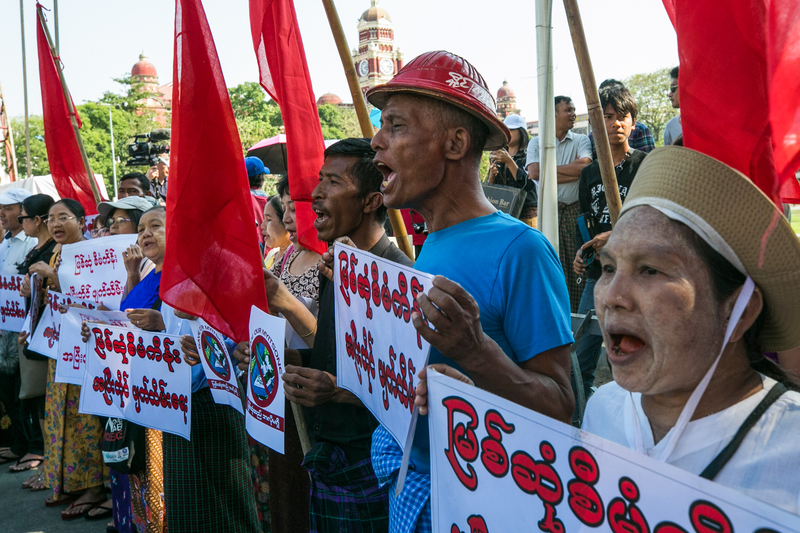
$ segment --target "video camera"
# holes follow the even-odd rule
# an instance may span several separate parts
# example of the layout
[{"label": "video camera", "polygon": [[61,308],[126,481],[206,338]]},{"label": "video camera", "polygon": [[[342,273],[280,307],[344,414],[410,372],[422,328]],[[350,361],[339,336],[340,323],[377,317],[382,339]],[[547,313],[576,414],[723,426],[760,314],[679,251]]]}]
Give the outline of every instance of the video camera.
[{"label": "video camera", "polygon": [[171,134],[169,129],[156,129],[151,132],[134,136],[134,142],[128,145],[128,152],[130,157],[125,166],[144,166],[151,167],[157,164],[159,154],[169,154],[171,148],[166,144],[155,144],[155,142],[169,141]]}]

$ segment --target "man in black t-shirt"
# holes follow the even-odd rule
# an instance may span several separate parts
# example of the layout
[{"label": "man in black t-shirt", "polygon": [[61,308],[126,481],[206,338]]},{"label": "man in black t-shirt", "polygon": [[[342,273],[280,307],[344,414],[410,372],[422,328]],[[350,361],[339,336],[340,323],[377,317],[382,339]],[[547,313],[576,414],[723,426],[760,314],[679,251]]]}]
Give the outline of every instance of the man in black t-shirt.
[{"label": "man in black t-shirt", "polygon": [[[574,271],[586,281],[577,313],[584,314],[594,308],[594,285],[601,274],[600,263],[596,255],[607,242],[611,232],[611,223],[598,161],[596,160],[582,170],[579,185],[579,198],[580,212],[593,220],[594,234],[591,239],[583,244],[576,254],[573,265]],[[647,153],[630,148],[627,140],[635,127],[638,108],[635,100],[627,88],[618,86],[608,86],[600,90],[600,101],[603,111],[620,197],[623,203],[639,167]],[[603,337],[585,334],[580,338],[576,347],[586,399],[590,395]]]}]

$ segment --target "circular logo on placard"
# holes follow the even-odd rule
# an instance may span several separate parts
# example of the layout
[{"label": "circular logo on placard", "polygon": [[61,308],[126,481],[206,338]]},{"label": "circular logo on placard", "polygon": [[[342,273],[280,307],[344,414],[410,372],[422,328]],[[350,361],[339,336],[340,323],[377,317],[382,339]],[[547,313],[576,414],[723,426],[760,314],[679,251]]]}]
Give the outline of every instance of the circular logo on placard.
[{"label": "circular logo on placard", "polygon": [[220,379],[226,381],[230,378],[230,367],[223,348],[218,341],[210,332],[204,331],[201,335],[201,347],[203,355],[213,373]]},{"label": "circular logo on placard", "polygon": [[252,394],[256,404],[263,408],[268,407],[274,399],[277,391],[278,382],[277,369],[277,363],[273,352],[270,346],[266,340],[262,335],[258,335],[251,344],[250,350],[251,354],[249,373]]}]

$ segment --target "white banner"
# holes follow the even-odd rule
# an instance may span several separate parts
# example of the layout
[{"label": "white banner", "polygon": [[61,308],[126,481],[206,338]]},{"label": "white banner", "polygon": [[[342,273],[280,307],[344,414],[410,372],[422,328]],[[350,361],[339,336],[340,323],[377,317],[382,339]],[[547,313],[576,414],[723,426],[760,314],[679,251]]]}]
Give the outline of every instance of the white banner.
[{"label": "white banner", "polygon": [[103,303],[108,309],[118,310],[127,279],[127,274],[122,254],[128,247],[136,242],[137,236],[126,234],[87,240],[63,246],[58,274],[61,289],[66,296],[91,301],[97,304]]},{"label": "white banner", "polygon": [[0,330],[12,332],[21,332],[27,314],[25,298],[20,296],[19,292],[25,275],[17,274],[0,274]]},{"label": "white banner", "polygon": [[20,330],[22,332],[27,332],[29,335],[29,342],[32,331],[32,326],[37,323],[41,306],[42,304],[40,299],[43,281],[39,274],[34,273],[30,277],[30,288],[31,292],[30,297],[30,305],[24,322]]},{"label": "white banner", "polygon": [[250,333],[250,361],[248,373],[246,424],[247,433],[258,442],[282,454],[284,450],[285,422],[285,398],[281,376],[284,372],[283,360],[285,337],[285,320],[265,313],[252,305],[249,325]]},{"label": "white banner", "polygon": [[121,417],[140,425],[181,436],[189,440],[191,425],[191,395],[192,383],[190,366],[186,363],[180,350],[180,336],[148,332],[97,324],[91,326],[92,338],[89,342],[87,365],[80,397],[80,412],[105,416]]},{"label": "white banner", "polygon": [[735,531],[766,533],[800,531],[800,517],[744,495],[736,491],[554,420],[481,390],[428,370],[433,532],[501,533],[515,531],[544,531],[560,533],[582,531],[611,531],[615,533],[731,533]]},{"label": "white banner", "polygon": [[125,313],[118,311],[101,311],[78,308],[69,308],[66,314],[62,314],[58,354],[55,376],[55,382],[82,385],[86,368],[88,344],[82,340],[81,332],[83,320],[130,329],[134,328]]},{"label": "white banner", "polygon": [[45,299],[45,306],[38,324],[35,329],[34,333],[29,337],[29,350],[53,359],[58,359],[58,355],[62,317],[63,316],[58,309],[60,305],[69,305],[73,304],[82,305],[90,309],[94,309],[96,304],[67,297],[60,293],[50,290]]},{"label": "white banner", "polygon": [[238,382],[233,364],[224,341],[223,335],[210,326],[203,320],[199,318],[190,322],[190,324],[200,358],[212,396],[217,404],[228,405],[243,414],[242,404],[239,394]]},{"label": "white banner", "polygon": [[422,315],[415,300],[416,294],[425,293],[432,287],[432,276],[337,242],[334,248],[334,283],[336,298],[336,329],[337,385],[354,393],[404,449],[411,438],[415,383],[416,374],[427,364],[430,346],[416,331],[411,320],[411,312],[416,311]]}]

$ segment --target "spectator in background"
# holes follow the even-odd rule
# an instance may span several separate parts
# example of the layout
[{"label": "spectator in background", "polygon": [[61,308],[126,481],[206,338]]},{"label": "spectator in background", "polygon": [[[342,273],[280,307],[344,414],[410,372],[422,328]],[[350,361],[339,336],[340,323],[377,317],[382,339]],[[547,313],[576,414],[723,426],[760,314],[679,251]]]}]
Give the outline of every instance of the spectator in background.
[{"label": "spectator in background", "polygon": [[[637,121],[632,131],[628,140],[629,147],[633,149],[648,153],[655,148],[655,142],[652,134],[646,125]],[[611,78],[603,81],[599,86],[599,90],[612,86],[625,88],[624,84],[617,80]],[[589,138],[592,144],[592,154],[593,160],[597,160],[596,149],[594,143],[593,132],[589,132]]]},{"label": "spectator in background", "polygon": [[[245,157],[246,170],[247,170],[255,223],[259,229],[264,221],[264,212],[268,200],[268,196],[262,189],[265,179],[265,175],[269,173],[269,170],[258,157]],[[259,242],[264,245],[263,233],[258,231]]]},{"label": "spectator in background", "polygon": [[[571,264],[578,248],[578,244],[575,233],[575,224],[580,211],[578,201],[579,178],[584,167],[591,163],[591,143],[586,135],[572,133],[576,117],[575,108],[571,99],[566,96],[556,96],[555,101],[556,156],[558,191],[559,246],[559,256],[569,292],[571,311],[576,313],[583,292],[577,283],[577,277],[572,268]],[[527,151],[527,170],[531,179],[538,182],[539,178],[540,145],[538,136],[530,140]]]},{"label": "spectator in background", "polygon": [[518,114],[511,114],[505,118],[504,123],[511,133],[511,137],[507,146],[491,153],[492,164],[489,176],[489,183],[519,188],[527,192],[523,207],[518,218],[530,226],[536,228],[537,206],[537,194],[536,187],[533,181],[528,179],[528,175],[525,168],[529,138],[525,119]]},{"label": "spectator in background", "polygon": [[[0,463],[16,462],[15,468],[23,470],[39,463],[21,461],[28,452],[29,441],[21,415],[21,407],[19,397],[21,382],[17,337],[17,333],[2,331],[0,335],[0,402],[2,402],[11,421],[12,440],[10,449],[0,452]],[[36,238],[26,236],[20,219],[22,202],[32,194],[28,191],[20,188],[13,188],[0,195],[0,225],[5,233],[4,239],[0,245],[0,274],[11,275],[18,274],[18,265],[22,263],[30,251],[38,243]]]},{"label": "spectator in background", "polygon": [[285,253],[291,244],[288,233],[283,223],[284,210],[281,201],[280,196],[275,195],[270,198],[265,207],[264,212],[264,218],[260,227],[265,246],[270,249],[265,259],[265,267],[271,271],[277,278],[280,274],[281,267]]},{"label": "spectator in background", "polygon": [[[664,146],[672,145],[678,138],[682,136],[682,128],[680,114],[667,122],[664,131]],[[679,74],[679,66],[675,66],[670,72],[669,87],[667,95],[669,97],[672,107],[676,109],[680,109],[680,97],[678,80]]]},{"label": "spectator in background", "polygon": [[[611,234],[611,222],[598,160],[583,169],[580,180],[579,201],[581,213],[593,219],[595,232],[591,239],[583,244],[574,257],[573,267],[575,272],[585,280],[578,313],[583,314],[594,308],[594,286],[601,273],[599,261],[595,256],[604,246]],[[600,98],[621,200],[624,201],[638,169],[646,154],[629,146],[629,138],[635,128],[638,105],[628,89],[620,85],[609,85],[599,91]],[[584,334],[579,340],[576,347],[582,381],[574,385],[584,387],[585,399],[590,396],[603,336]]]},{"label": "spectator in background", "polygon": [[157,158],[157,164],[149,168],[146,174],[149,184],[149,188],[151,195],[157,198],[160,203],[165,202],[167,193],[167,185],[169,170],[169,160],[167,155],[163,154]]},{"label": "spectator in background", "polygon": [[118,188],[117,199],[121,199],[130,196],[137,196],[141,197],[145,196],[152,197],[153,195],[150,189],[150,183],[144,173],[136,172],[132,172],[123,175],[119,183]]}]

